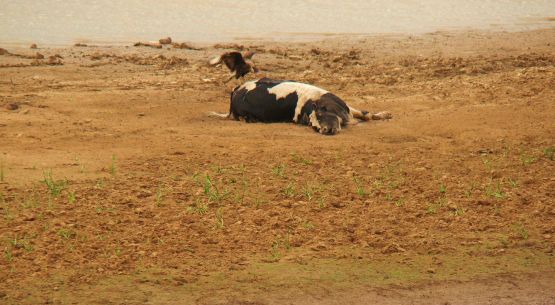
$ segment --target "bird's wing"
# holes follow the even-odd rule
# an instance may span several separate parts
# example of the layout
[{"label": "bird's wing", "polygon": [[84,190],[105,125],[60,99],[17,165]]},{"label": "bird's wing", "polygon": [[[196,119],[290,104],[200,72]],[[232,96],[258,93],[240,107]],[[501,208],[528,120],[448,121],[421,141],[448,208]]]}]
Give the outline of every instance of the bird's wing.
[{"label": "bird's wing", "polygon": [[209,62],[210,65],[216,65],[221,63],[222,61],[222,55],[218,55],[220,56],[217,56],[211,59]]}]

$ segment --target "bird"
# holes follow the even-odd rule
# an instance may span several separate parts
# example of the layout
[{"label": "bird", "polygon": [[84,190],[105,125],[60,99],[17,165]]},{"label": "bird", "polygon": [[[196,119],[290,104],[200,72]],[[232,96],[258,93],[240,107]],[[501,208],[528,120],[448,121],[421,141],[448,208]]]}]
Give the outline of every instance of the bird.
[{"label": "bird", "polygon": [[253,62],[252,58],[255,53],[250,51],[247,51],[242,54],[236,51],[230,51],[232,52],[227,52],[215,57],[209,61],[209,64],[215,66],[220,64],[223,62],[230,71],[232,75],[224,82],[226,83],[233,79],[233,78],[238,79],[242,78],[246,75],[251,72],[255,73],[259,71],[258,70]]}]

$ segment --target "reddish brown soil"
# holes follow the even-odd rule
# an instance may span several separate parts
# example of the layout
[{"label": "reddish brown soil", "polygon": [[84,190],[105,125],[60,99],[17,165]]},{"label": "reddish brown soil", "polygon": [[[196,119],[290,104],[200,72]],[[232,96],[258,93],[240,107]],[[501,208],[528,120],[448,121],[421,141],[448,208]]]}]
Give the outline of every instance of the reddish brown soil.
[{"label": "reddish brown soil", "polygon": [[0,289],[0,304],[183,304],[317,304],[374,303],[391,304],[555,304],[554,236],[555,197],[555,30],[516,33],[460,32],[411,36],[386,36],[302,44],[248,43],[245,47],[258,52],[254,58],[263,76],[308,82],[332,91],[359,109],[393,112],[393,120],[368,122],[346,128],[338,136],[324,137],[306,127],[289,124],[252,124],[208,118],[207,111],[227,111],[231,84],[221,84],[228,72],[207,65],[207,59],[227,49],[210,47],[200,50],[106,47],[40,48],[45,59],[36,59],[28,48],[6,48],[11,54],[0,55]]}]

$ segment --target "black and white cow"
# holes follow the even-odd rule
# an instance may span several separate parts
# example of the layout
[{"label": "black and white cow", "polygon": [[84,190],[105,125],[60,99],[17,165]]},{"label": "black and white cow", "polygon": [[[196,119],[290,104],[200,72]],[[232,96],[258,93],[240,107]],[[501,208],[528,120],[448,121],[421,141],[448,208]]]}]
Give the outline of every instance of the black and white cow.
[{"label": "black and white cow", "polygon": [[345,125],[357,123],[354,119],[366,121],[370,119],[368,111],[361,111],[348,106],[344,101],[335,95],[323,89],[307,84],[293,81],[275,80],[263,78],[255,81],[249,81],[235,88],[231,94],[230,109],[228,114],[210,113],[212,115],[250,122],[291,122],[311,126],[316,131],[326,135],[336,135]]}]

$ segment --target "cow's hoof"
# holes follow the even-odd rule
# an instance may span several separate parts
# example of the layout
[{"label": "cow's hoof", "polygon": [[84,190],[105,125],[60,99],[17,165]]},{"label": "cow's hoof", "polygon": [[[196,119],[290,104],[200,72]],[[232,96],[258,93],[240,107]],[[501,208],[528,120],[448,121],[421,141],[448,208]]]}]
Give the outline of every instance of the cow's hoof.
[{"label": "cow's hoof", "polygon": [[385,120],[390,119],[392,118],[392,114],[390,112],[386,111],[382,111],[371,115],[372,120]]}]

